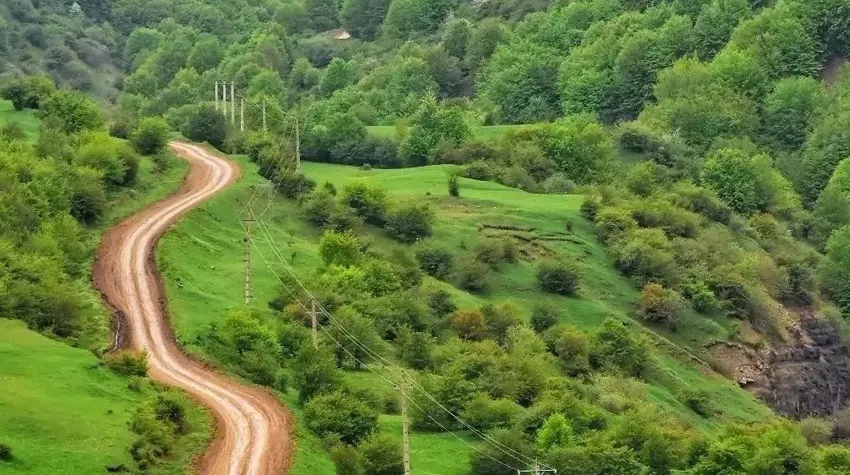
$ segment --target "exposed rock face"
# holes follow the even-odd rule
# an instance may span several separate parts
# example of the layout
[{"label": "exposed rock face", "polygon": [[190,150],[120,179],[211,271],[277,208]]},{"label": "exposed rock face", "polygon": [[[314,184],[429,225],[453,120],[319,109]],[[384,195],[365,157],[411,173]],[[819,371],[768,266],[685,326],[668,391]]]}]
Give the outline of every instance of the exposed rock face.
[{"label": "exposed rock face", "polygon": [[787,345],[769,350],[757,351],[743,345],[723,342],[713,345],[709,350],[721,371],[734,378],[737,383],[751,391],[780,414],[795,418],[810,416],[827,416],[845,408],[850,397],[850,347],[842,343],[838,331],[830,322],[819,318],[811,312],[804,312],[799,315],[799,319],[789,330],[793,340]]},{"label": "exposed rock face", "polygon": [[837,330],[830,322],[818,318],[809,311],[800,315],[799,325],[794,328],[796,343],[770,352],[766,361],[767,370],[766,375],[771,383],[771,392],[759,395],[780,414],[798,418],[814,415],[828,415],[844,408],[850,396],[850,348],[842,342]]}]

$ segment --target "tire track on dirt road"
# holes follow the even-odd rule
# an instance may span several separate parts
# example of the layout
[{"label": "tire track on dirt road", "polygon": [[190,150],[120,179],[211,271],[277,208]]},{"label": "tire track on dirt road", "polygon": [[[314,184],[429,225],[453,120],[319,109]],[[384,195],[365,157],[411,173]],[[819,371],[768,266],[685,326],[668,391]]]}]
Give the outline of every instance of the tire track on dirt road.
[{"label": "tire track on dirt road", "polygon": [[198,146],[173,141],[170,145],[175,153],[190,163],[190,171],[182,186],[174,195],[137,213],[108,231],[103,237],[93,269],[94,284],[108,302],[124,319],[128,341],[123,346],[148,352],[151,377],[159,382],[184,389],[197,401],[211,410],[216,419],[216,436],[198,464],[198,473],[220,475],[279,475],[287,469],[291,461],[292,443],[289,431],[290,415],[271,392],[257,387],[248,386],[209,369],[184,355],[173,338],[166,315],[163,293],[155,267],[153,253],[159,238],[182,216],[238,179],[240,170],[231,162],[217,156]]}]

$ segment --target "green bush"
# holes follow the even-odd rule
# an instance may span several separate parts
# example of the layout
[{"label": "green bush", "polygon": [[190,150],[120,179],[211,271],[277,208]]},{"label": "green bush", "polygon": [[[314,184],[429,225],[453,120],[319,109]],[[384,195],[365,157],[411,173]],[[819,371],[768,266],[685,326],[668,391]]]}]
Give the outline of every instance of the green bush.
[{"label": "green bush", "polygon": [[449,279],[454,267],[454,256],[447,250],[435,247],[428,247],[416,251],[415,255],[421,269],[427,274],[437,279],[444,280]]},{"label": "green bush", "polygon": [[278,190],[286,197],[292,199],[296,199],[309,194],[316,186],[315,182],[307,177],[302,173],[281,173],[274,177],[278,185]]},{"label": "green bush", "polygon": [[350,232],[341,233],[332,231],[327,231],[322,234],[319,243],[319,253],[325,265],[338,265],[346,267],[356,264],[363,258],[363,252],[364,246],[360,239],[354,234]]},{"label": "green bush", "polygon": [[575,265],[564,261],[558,262],[551,261],[541,264],[537,270],[537,280],[539,288],[543,291],[560,295],[571,296],[575,296],[579,289],[580,272]]},{"label": "green bush", "polygon": [[448,177],[448,191],[450,196],[455,197],[460,197],[460,191],[459,176],[455,173],[451,173]]},{"label": "green bush", "polygon": [[373,434],[362,442],[358,449],[360,456],[362,466],[365,473],[371,475],[398,475],[404,473],[402,446],[397,438],[386,434]]},{"label": "green bush", "polygon": [[321,437],[327,440],[335,440],[347,444],[356,444],[362,440],[374,430],[377,424],[378,414],[369,404],[355,396],[342,391],[337,391],[330,393],[317,395],[308,401],[304,408],[304,419],[308,428]]},{"label": "green bush", "polygon": [[221,148],[224,144],[227,137],[227,127],[226,120],[223,115],[212,106],[207,105],[199,109],[195,113],[190,119],[184,132],[188,139],[198,142],[206,142],[217,148]]},{"label": "green bush", "polygon": [[592,334],[589,343],[589,361],[593,367],[601,369],[619,370],[630,376],[639,377],[643,375],[649,367],[651,362],[650,348],[642,336],[633,333],[621,322],[613,318],[607,318],[596,332]]},{"label": "green bush", "polygon": [[395,208],[388,215],[385,228],[390,237],[402,243],[412,243],[418,240],[431,236],[432,232],[432,224],[434,217],[434,213],[427,204],[411,204]]},{"label": "green bush", "polygon": [[510,428],[518,416],[523,412],[523,408],[513,401],[509,399],[504,399],[492,400],[487,395],[479,394],[467,403],[461,418],[474,427],[479,430],[489,430],[499,428]]},{"label": "green bush", "polygon": [[590,362],[589,358],[590,354],[588,338],[586,334],[573,325],[565,328],[556,328],[547,333],[547,337],[551,340],[550,345],[554,354],[558,357],[566,373],[572,376],[576,376],[588,373],[590,370]]},{"label": "green bush", "polygon": [[596,221],[598,214],[602,207],[602,205],[600,201],[597,197],[588,195],[584,197],[580,208],[580,212],[583,217],[589,221],[594,222]]},{"label": "green bush", "polygon": [[455,279],[458,287],[471,292],[484,292],[487,288],[487,278],[490,272],[490,267],[474,259],[465,258],[459,261],[457,265],[457,269],[455,273]]},{"label": "green bush", "polygon": [[165,147],[168,141],[169,126],[164,119],[157,117],[149,117],[141,120],[131,137],[131,142],[135,150],[139,153],[145,155],[153,155],[162,151]]},{"label": "green bush", "polygon": [[344,188],[342,198],[343,203],[354,210],[357,215],[363,218],[366,223],[382,227],[385,223],[388,205],[388,199],[385,191],[381,189],[362,182],[357,182],[348,185]]},{"label": "green bush", "polygon": [[560,313],[554,305],[548,302],[540,303],[534,305],[531,314],[530,323],[535,332],[541,334],[558,323],[561,317]]},{"label": "green bush", "polygon": [[641,317],[648,322],[664,324],[670,327],[675,327],[676,323],[681,317],[684,311],[686,305],[684,300],[679,293],[674,290],[665,288],[661,284],[649,283],[642,288],[640,298],[639,305]]},{"label": "green bush", "polygon": [[682,403],[697,414],[703,417],[708,417],[715,413],[711,399],[710,394],[703,390],[697,390],[687,389],[681,393],[679,398]]},{"label": "green bush", "polygon": [[330,457],[334,464],[336,475],[362,475],[358,454],[355,448],[347,445],[338,445],[330,450]]},{"label": "green bush", "polygon": [[126,350],[122,350],[110,355],[106,357],[105,362],[109,368],[118,373],[128,376],[138,376],[142,377],[147,375],[148,367],[148,357],[146,352],[141,352]]},{"label": "green bush", "polygon": [[0,461],[5,461],[7,462],[13,460],[13,454],[11,446],[5,443],[0,443]]}]

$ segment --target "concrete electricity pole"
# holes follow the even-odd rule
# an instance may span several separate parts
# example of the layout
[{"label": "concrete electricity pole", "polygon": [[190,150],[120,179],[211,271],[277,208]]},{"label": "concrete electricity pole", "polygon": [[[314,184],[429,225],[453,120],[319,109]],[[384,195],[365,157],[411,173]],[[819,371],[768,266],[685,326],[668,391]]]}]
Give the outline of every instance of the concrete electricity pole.
[{"label": "concrete electricity pole", "polygon": [[216,81],[215,86],[215,107],[216,111],[220,110],[219,88],[219,81]]},{"label": "concrete electricity pole", "polygon": [[252,233],[254,220],[250,218],[244,219],[246,232],[245,239],[244,262],[244,301],[246,306],[251,304],[252,296],[251,285],[252,267],[252,263],[251,254],[253,242],[252,241]]},{"label": "concrete electricity pole", "polygon": [[223,93],[223,113],[226,120],[227,117],[227,108],[228,110],[227,103],[227,82],[223,81],[222,85]]},{"label": "concrete electricity pole", "polygon": [[311,332],[312,340],[314,348],[318,348],[318,339],[317,316],[316,303],[315,299],[311,299],[311,308],[310,312],[311,322]]},{"label": "concrete electricity pole", "polygon": [[300,123],[299,119],[298,110],[296,110],[295,125],[295,137],[296,159],[296,172],[301,172],[301,163],[300,140]]},{"label": "concrete electricity pole", "polygon": [[230,88],[231,106],[231,124],[235,126],[235,111],[236,107],[234,89],[235,91],[235,82],[231,80]]},{"label": "concrete electricity pole", "polygon": [[402,372],[400,387],[402,410],[403,447],[403,457],[404,475],[411,475],[410,444],[410,433],[408,411],[408,401],[406,376],[404,372]]},{"label": "concrete electricity pole", "polygon": [[240,130],[241,132],[245,132],[245,103],[244,96],[241,96],[240,109]]},{"label": "concrete electricity pole", "polygon": [[266,105],[266,99],[264,96],[262,106],[262,120],[263,132],[266,133],[267,131],[267,126]]}]

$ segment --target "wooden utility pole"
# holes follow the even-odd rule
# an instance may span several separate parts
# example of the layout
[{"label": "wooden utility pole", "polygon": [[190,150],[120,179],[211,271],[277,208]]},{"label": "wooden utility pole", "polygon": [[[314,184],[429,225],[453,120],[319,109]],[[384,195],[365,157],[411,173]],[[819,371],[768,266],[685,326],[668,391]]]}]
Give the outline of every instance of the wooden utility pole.
[{"label": "wooden utility pole", "polygon": [[315,299],[311,299],[311,308],[310,312],[311,322],[311,330],[312,340],[314,347],[318,349],[318,341],[317,314],[316,303]]},{"label": "wooden utility pole", "polygon": [[240,104],[240,130],[241,132],[245,132],[245,103],[244,96],[243,96],[239,99],[241,99]]},{"label": "wooden utility pole", "polygon": [[235,91],[235,82],[231,81],[230,87],[231,107],[231,117],[230,117],[232,126],[233,125],[235,125],[235,111],[236,107],[234,89]]},{"label": "wooden utility pole", "polygon": [[262,106],[262,120],[263,132],[266,133],[267,131],[267,125],[266,104],[266,99],[264,96]]},{"label": "wooden utility pole", "polygon": [[244,296],[245,306],[250,305],[252,298],[251,280],[252,272],[252,244],[253,246],[252,236],[254,219],[248,218],[244,220],[246,233],[245,238],[244,263]]},{"label": "wooden utility pole", "polygon": [[216,111],[220,110],[219,87],[219,81],[216,81],[215,86],[215,107]]},{"label": "wooden utility pole", "polygon": [[223,95],[223,113],[226,120],[227,117],[227,82],[223,81],[222,85]]},{"label": "wooden utility pole", "polygon": [[406,376],[402,369],[402,372],[400,386],[402,413],[403,445],[403,453],[404,475],[411,475],[410,444],[410,433],[408,411],[408,401]]}]

